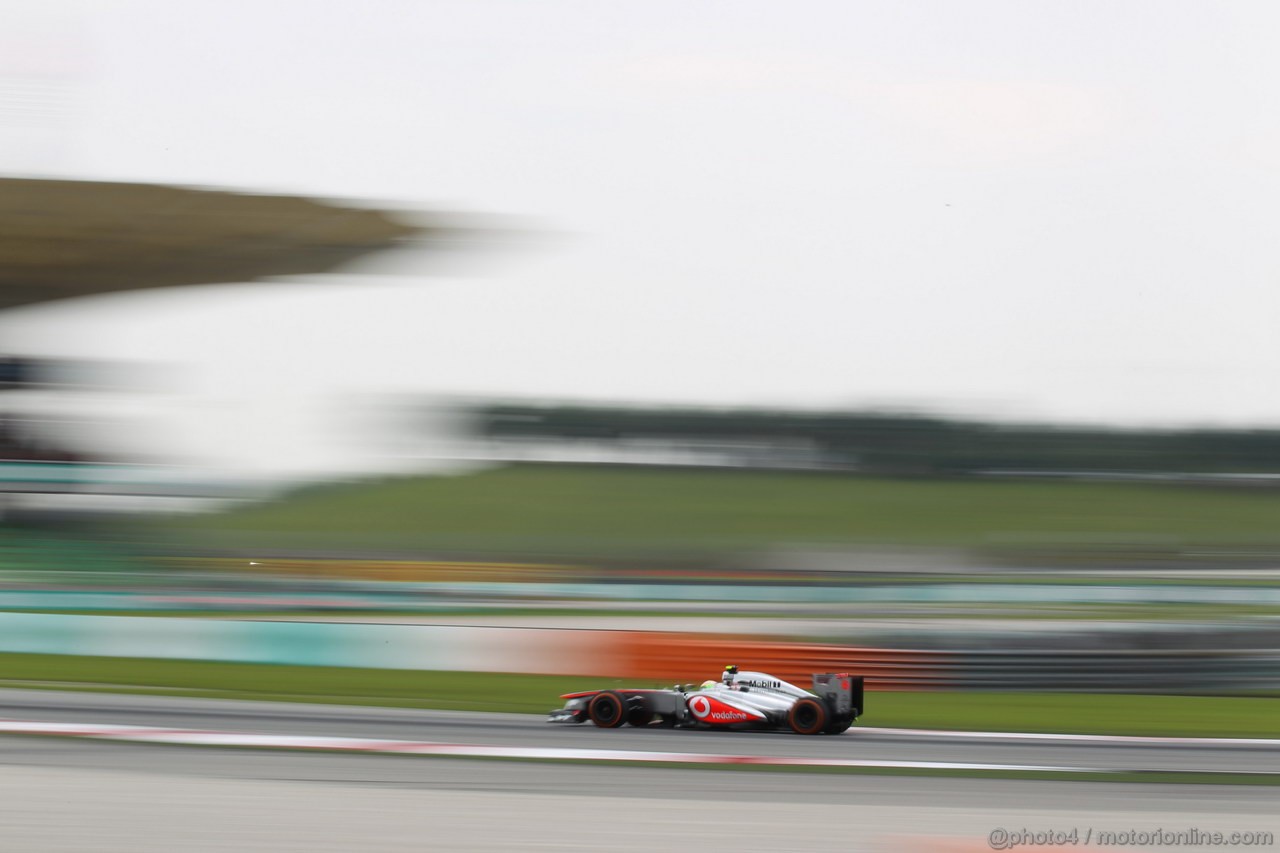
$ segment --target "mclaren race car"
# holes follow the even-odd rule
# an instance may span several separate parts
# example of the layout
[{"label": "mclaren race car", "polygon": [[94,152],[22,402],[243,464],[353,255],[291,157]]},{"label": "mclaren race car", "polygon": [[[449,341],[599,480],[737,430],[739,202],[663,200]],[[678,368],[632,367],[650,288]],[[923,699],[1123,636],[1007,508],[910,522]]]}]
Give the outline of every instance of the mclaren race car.
[{"label": "mclaren race car", "polygon": [[610,689],[563,694],[567,704],[549,715],[548,722],[581,724],[589,720],[600,728],[616,728],[626,724],[634,726],[664,725],[674,727],[741,730],[754,729],[788,729],[806,735],[843,733],[863,713],[864,679],[844,673],[813,674],[813,692],[761,672],[739,672],[737,666],[728,666],[720,681],[708,680],[698,687],[683,684],[669,689]]}]

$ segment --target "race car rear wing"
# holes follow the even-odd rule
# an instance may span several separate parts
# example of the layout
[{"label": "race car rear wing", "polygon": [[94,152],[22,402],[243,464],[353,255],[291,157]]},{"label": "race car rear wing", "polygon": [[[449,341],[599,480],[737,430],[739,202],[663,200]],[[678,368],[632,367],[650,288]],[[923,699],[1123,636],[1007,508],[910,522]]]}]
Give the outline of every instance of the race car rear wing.
[{"label": "race car rear wing", "polygon": [[856,718],[862,715],[864,708],[864,678],[851,676],[847,673],[825,673],[813,675],[813,692],[822,698],[837,718]]}]

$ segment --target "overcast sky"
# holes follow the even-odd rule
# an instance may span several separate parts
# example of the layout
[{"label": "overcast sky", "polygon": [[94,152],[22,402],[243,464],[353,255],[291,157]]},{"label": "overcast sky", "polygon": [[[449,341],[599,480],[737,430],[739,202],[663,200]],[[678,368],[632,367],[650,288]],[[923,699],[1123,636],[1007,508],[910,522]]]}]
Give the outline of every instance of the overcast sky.
[{"label": "overcast sky", "polygon": [[[436,279],[407,261],[393,280],[353,273],[327,284],[126,295],[23,311],[0,320],[10,350],[155,359],[188,365],[191,393],[262,407],[354,388],[710,404],[926,407],[1011,418],[1142,424],[1280,424],[1280,242],[1275,238],[1280,166],[1280,5],[1273,2],[911,2],[676,2],[363,0],[359,2],[31,2],[1,4],[0,73],[10,94],[0,100],[0,171],[278,191],[529,217],[548,238]],[[50,82],[47,108],[32,116],[21,93]]]}]

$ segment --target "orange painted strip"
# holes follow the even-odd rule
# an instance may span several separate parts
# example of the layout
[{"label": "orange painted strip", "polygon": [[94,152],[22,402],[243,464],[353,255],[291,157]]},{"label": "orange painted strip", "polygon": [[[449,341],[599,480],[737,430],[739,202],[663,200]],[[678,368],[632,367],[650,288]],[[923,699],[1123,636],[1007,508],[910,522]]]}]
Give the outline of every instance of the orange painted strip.
[{"label": "orange painted strip", "polygon": [[816,644],[762,642],[733,637],[657,632],[597,631],[591,642],[604,652],[600,659],[612,665],[609,673],[616,677],[673,682],[704,679],[720,672],[726,664],[735,664],[747,669],[764,671],[803,686],[815,672],[849,672],[866,677],[868,690],[927,690],[942,687],[942,672],[939,657],[916,651],[850,647]]}]

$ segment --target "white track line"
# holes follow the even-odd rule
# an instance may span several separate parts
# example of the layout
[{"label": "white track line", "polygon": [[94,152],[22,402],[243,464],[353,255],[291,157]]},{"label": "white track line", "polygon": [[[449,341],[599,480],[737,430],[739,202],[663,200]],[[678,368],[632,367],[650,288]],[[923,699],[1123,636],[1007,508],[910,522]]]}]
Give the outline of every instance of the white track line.
[{"label": "white track line", "polygon": [[865,760],[836,758],[807,758],[574,748],[554,748],[424,742],[359,738],[303,736],[159,728],[125,725],[106,725],[0,720],[0,734],[21,734],[211,747],[244,747],[337,752],[386,753],[444,756],[650,763],[894,769],[1043,772],[1069,774],[1142,772],[1168,774],[1204,773],[1254,775],[1278,775],[1280,771],[1111,768],[934,761]]},{"label": "white track line", "polygon": [[1106,744],[1216,746],[1224,747],[1241,746],[1280,746],[1280,739],[1143,736],[1043,733],[998,732],[871,727],[860,726],[853,730],[854,734],[861,732],[887,735],[952,739],[996,739],[1089,742]]}]

